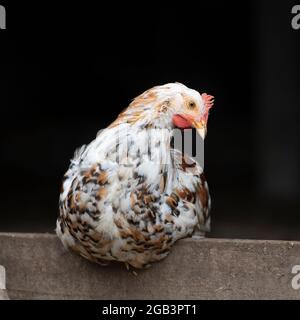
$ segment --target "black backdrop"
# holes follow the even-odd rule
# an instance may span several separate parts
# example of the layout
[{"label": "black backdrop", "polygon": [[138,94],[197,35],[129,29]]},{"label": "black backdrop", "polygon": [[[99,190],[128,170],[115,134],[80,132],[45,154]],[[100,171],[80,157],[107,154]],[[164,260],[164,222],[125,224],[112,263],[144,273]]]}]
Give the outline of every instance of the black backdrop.
[{"label": "black backdrop", "polygon": [[58,210],[57,205],[61,179],[76,148],[92,140],[98,130],[109,124],[134,96],[154,85],[177,81],[202,92],[208,92],[216,97],[215,107],[211,113],[205,148],[205,169],[212,195],[212,231],[210,236],[273,239],[300,239],[299,169],[299,111],[300,103],[299,80],[300,32],[291,28],[291,9],[294,2],[280,1],[276,4],[264,1],[234,2],[210,0],[192,4],[185,2],[160,5],[151,2],[135,5],[112,3],[108,5],[70,4],[64,7],[60,4],[36,5],[26,3],[14,6],[7,4],[7,30],[0,30],[1,62],[0,90],[1,96],[1,184],[0,231],[53,231]]}]

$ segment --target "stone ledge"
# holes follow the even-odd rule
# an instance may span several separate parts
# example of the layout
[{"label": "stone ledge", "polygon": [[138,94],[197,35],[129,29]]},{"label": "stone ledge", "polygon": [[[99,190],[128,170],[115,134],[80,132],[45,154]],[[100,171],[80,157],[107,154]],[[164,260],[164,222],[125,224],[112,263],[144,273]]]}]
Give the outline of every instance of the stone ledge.
[{"label": "stone ledge", "polygon": [[181,240],[176,244],[168,257],[160,263],[155,264],[148,270],[137,271],[137,277],[126,270],[123,264],[113,264],[107,267],[98,266],[66,251],[54,234],[16,234],[0,233],[0,264],[6,268],[6,286],[10,299],[300,299],[300,291],[292,288],[291,281],[294,276],[291,272],[293,266],[300,263],[300,242],[280,241],[211,239],[196,240],[192,239]]}]

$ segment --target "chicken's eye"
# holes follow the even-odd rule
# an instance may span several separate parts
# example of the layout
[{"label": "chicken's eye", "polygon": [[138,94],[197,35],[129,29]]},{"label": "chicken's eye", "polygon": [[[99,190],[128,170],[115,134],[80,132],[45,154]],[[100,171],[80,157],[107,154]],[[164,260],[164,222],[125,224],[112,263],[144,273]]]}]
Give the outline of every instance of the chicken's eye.
[{"label": "chicken's eye", "polygon": [[190,109],[194,109],[196,106],[195,102],[194,101],[190,101],[188,105]]}]

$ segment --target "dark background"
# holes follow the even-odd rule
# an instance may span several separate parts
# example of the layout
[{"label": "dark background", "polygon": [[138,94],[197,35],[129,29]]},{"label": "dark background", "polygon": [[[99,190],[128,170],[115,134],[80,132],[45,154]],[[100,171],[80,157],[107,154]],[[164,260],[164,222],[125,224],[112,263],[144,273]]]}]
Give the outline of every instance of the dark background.
[{"label": "dark background", "polygon": [[69,4],[67,8],[53,3],[42,6],[27,3],[13,7],[7,3],[7,30],[0,30],[1,154],[0,162],[1,174],[0,231],[53,231],[58,213],[58,198],[62,177],[76,148],[94,139],[97,131],[109,124],[134,96],[155,85],[178,81],[201,92],[208,92],[216,97],[215,107],[211,112],[205,148],[205,169],[212,196],[212,237],[275,239],[300,239],[299,163],[300,157],[299,150],[300,64],[300,32],[291,28],[291,8],[297,2],[281,1],[276,3],[264,1],[234,2],[209,0],[192,4],[185,1],[166,5],[144,2],[138,5],[112,3],[108,5]]}]

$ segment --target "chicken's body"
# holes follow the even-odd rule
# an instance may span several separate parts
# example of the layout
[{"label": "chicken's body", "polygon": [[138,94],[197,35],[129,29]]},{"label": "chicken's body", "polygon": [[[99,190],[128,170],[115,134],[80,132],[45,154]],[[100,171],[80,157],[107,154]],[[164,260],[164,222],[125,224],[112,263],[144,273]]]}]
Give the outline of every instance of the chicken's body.
[{"label": "chicken's body", "polygon": [[[181,91],[191,90],[180,84],[171,84],[151,89],[134,100],[131,104],[109,127],[99,134],[94,141],[77,152],[65,176],[60,197],[60,215],[57,222],[57,233],[64,245],[90,260],[101,264],[113,260],[127,263],[137,268],[142,268],[165,257],[176,240],[190,236],[197,231],[209,231],[209,219],[210,199],[208,189],[201,166],[185,155],[184,160],[180,151],[170,148],[173,127],[166,114],[175,110],[172,106],[172,100],[176,90],[182,95]],[[172,91],[168,96],[167,86],[171,87]],[[148,112],[154,113],[149,121]],[[151,135],[151,148],[149,148],[149,139]],[[161,93],[162,88],[166,88],[166,92]]]}]

